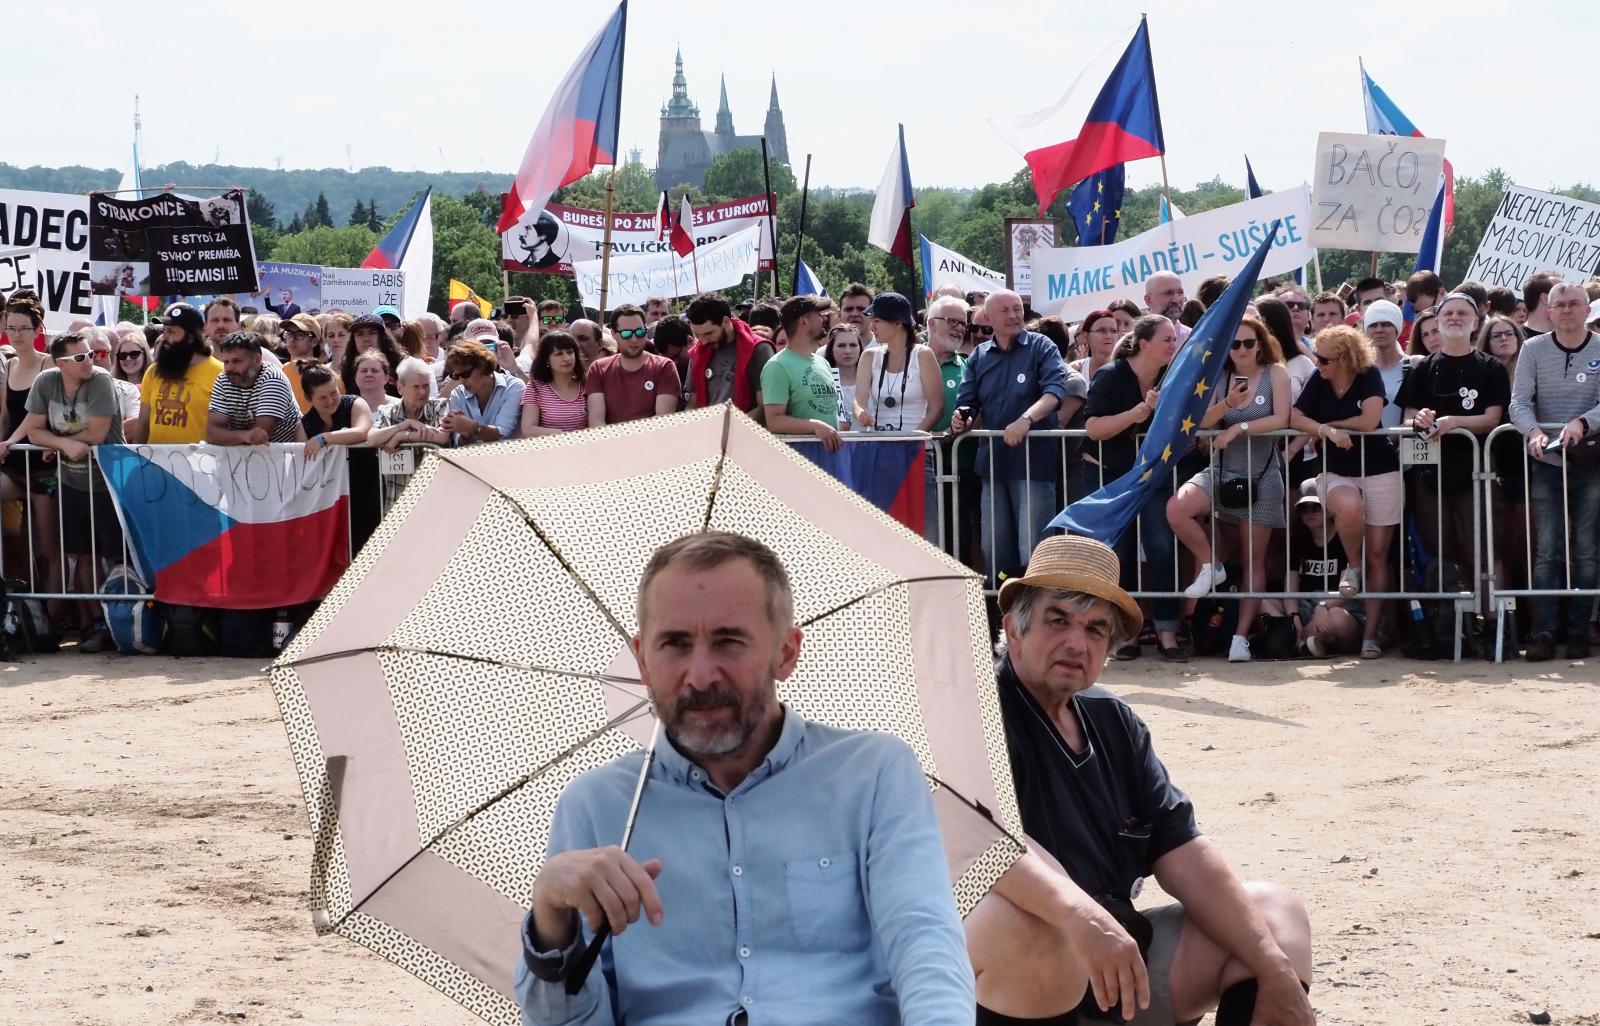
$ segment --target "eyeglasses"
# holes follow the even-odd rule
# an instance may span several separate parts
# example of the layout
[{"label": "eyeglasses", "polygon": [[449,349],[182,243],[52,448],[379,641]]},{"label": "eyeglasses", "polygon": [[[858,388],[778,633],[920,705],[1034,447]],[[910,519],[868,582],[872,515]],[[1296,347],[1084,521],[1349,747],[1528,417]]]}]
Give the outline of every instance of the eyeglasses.
[{"label": "eyeglasses", "polygon": [[67,355],[57,359],[81,363],[91,360],[94,354],[90,352],[84,352]]},{"label": "eyeglasses", "polygon": [[1312,305],[1308,302],[1288,300],[1284,300],[1285,305],[1292,311],[1309,311]]},{"label": "eyeglasses", "polygon": [[281,336],[285,339],[307,340],[315,338],[314,333],[306,331],[284,331]]},{"label": "eyeglasses", "polygon": [[617,330],[616,335],[620,339],[645,338],[649,329],[642,327],[641,328]]},{"label": "eyeglasses", "polygon": [[934,321],[943,321],[948,323],[954,327],[965,328],[967,323],[964,318],[952,317],[928,317],[930,323]]},{"label": "eyeglasses", "polygon": [[101,350],[98,349],[89,351],[91,356],[94,360],[108,359],[111,357],[111,350],[109,349]]},{"label": "eyeglasses", "polygon": [[445,375],[449,380],[456,381],[463,381],[469,379],[473,373],[472,369],[458,372],[449,372]]},{"label": "eyeglasses", "polygon": [[1492,332],[1489,336],[1490,341],[1515,341],[1517,337],[1516,333],[1511,331],[1501,331],[1497,332]]},{"label": "eyeglasses", "polygon": [[972,324],[968,326],[968,331],[972,334],[987,337],[992,336],[994,331],[993,327],[989,325]]},{"label": "eyeglasses", "polygon": [[1326,357],[1319,354],[1313,354],[1319,365],[1324,366],[1329,366],[1335,362],[1334,358]]},{"label": "eyeglasses", "polygon": [[540,316],[541,323],[545,325],[551,325],[563,323],[563,317],[556,315]]},{"label": "eyeglasses", "polygon": [[1249,350],[1254,349],[1257,343],[1256,338],[1252,337],[1247,339],[1234,339],[1231,344],[1231,349],[1236,350],[1242,349]]},{"label": "eyeglasses", "polygon": [[142,359],[144,354],[138,350],[122,351],[116,355],[119,362],[129,362],[135,360]]},{"label": "eyeglasses", "polygon": [[1582,301],[1573,300],[1569,301],[1556,302],[1550,304],[1550,309],[1555,310],[1574,310],[1582,308],[1587,308],[1590,304]]}]

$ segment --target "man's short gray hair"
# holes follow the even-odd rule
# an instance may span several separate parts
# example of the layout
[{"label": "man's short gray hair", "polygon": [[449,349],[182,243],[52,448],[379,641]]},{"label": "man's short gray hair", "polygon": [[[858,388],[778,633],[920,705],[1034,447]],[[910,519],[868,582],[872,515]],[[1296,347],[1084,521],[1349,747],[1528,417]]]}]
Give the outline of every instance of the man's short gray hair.
[{"label": "man's short gray hair", "polygon": [[941,296],[930,303],[926,311],[926,315],[929,320],[935,317],[954,317],[966,321],[969,307],[963,298],[948,296]]},{"label": "man's short gray hair", "polygon": [[395,373],[396,381],[403,383],[409,376],[420,375],[426,378],[432,378],[432,372],[428,364],[419,358],[415,357],[406,357],[397,365]]}]

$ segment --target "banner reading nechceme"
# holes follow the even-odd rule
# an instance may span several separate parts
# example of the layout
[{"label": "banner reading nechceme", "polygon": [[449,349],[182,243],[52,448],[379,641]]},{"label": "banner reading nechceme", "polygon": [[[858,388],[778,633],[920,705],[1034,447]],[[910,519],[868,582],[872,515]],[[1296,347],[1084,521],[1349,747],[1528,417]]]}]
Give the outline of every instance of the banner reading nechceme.
[{"label": "banner reading nechceme", "polygon": [[925,297],[930,296],[935,289],[951,284],[965,292],[975,291],[992,292],[1006,287],[1005,275],[1001,272],[980,265],[956,252],[931,242],[926,236],[920,236],[925,284]]},{"label": "banner reading nechceme", "polygon": [[1318,248],[1368,250],[1380,252],[1418,253],[1444,161],[1444,139],[1323,132],[1319,134],[1313,193],[1314,218],[1308,233],[1311,245]]},{"label": "banner reading nechceme", "polygon": [[1309,193],[1304,186],[1180,218],[1110,246],[1042,247],[1032,251],[1033,286],[1032,307],[1039,314],[1054,314],[1072,322],[1120,297],[1142,303],[1147,279],[1159,270],[1177,273],[1192,296],[1202,281],[1212,275],[1236,276],[1264,240],[1274,219],[1284,222],[1262,270],[1262,277],[1290,272],[1311,260],[1313,252],[1305,233],[1311,216]]},{"label": "banner reading nechceme", "polygon": [[1463,279],[1492,286],[1502,286],[1520,293],[1527,278],[1537,271],[1555,271],[1568,281],[1584,282],[1600,263],[1600,205],[1513,185],[1505,191]]},{"label": "banner reading nechceme", "polygon": [[17,283],[36,289],[46,310],[46,329],[52,332],[64,331],[74,318],[94,316],[90,282],[88,204],[86,196],[0,189],[0,250],[14,255],[20,251],[32,252],[32,258],[12,262],[11,273],[32,274],[32,280],[24,278]]},{"label": "banner reading nechceme", "polygon": [[89,196],[89,236],[93,293],[97,295],[212,295],[253,291],[259,286],[243,190],[231,190],[212,198],[199,198],[170,192],[139,200],[95,193]]},{"label": "banner reading nechceme", "polygon": [[405,271],[390,269],[350,268],[321,267],[320,294],[323,313],[344,312],[354,317],[374,312],[378,306],[389,305],[402,310],[406,279]]},{"label": "banner reading nechceme", "polygon": [[[678,297],[735,286],[758,269],[761,226],[752,225],[737,233],[697,249],[693,257],[672,259],[671,251],[633,256],[612,256],[609,262],[609,288],[605,305],[612,310],[624,303],[644,304],[651,296]],[[602,260],[591,260],[574,264],[574,275],[583,304],[599,309]]]},{"label": "banner reading nechceme", "polygon": [[[575,263],[601,259],[605,224],[603,211],[550,204],[536,217],[529,213],[501,237],[503,266],[506,270],[558,274],[571,274]],[[758,195],[695,208],[692,236],[697,247],[708,245],[753,226],[760,228],[760,271],[773,268],[773,248],[768,225],[769,198]],[[657,239],[657,213],[653,211],[645,213],[612,213],[611,253],[615,257],[669,253],[669,239]]]}]

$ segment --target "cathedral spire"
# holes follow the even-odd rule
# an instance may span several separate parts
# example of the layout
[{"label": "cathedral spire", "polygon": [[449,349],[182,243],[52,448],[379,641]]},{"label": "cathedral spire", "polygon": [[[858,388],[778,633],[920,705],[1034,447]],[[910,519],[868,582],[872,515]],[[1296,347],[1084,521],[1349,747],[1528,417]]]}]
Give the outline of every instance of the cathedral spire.
[{"label": "cathedral spire", "polygon": [[779,112],[780,108],[776,86],[775,72],[773,72],[771,82],[771,88],[769,104],[769,112]]},{"label": "cathedral spire", "polygon": [[718,135],[731,135],[735,134],[726,88],[725,74],[721,81],[721,90],[719,107],[716,116],[715,130]]},{"label": "cathedral spire", "polygon": [[681,47],[678,47],[675,59],[675,73],[672,80],[672,91],[671,98],[663,110],[662,116],[668,118],[697,118],[700,114],[688,96],[686,78],[684,74]]}]

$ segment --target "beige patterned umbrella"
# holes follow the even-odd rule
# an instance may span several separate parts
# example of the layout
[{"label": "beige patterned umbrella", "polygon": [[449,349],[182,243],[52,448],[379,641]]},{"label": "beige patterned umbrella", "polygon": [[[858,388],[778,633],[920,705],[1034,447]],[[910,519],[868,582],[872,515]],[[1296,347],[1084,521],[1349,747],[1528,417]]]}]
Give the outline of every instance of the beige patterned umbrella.
[{"label": "beige patterned umbrella", "polygon": [[804,716],[836,726],[891,731],[911,745],[931,783],[960,909],[964,915],[1022,852],[1020,824],[999,715],[979,577],[872,508],[729,406],[600,429],[430,455],[340,583],[274,666],[271,679],[288,731],[315,838],[311,895],[315,928],[356,940],[411,972],[493,1024],[519,1023],[512,982],[531,885],[539,870],[555,802],[572,777],[644,745],[654,722],[629,649],[638,577],[655,547],[708,526],[758,537],[781,556],[794,582],[796,617],[807,636],[799,666],[779,696]]}]

